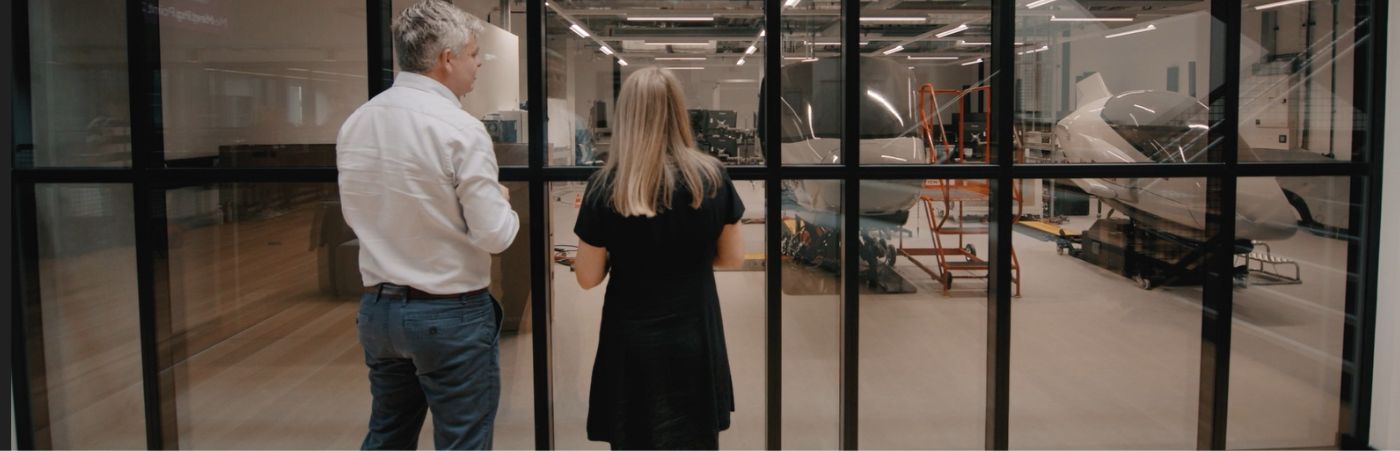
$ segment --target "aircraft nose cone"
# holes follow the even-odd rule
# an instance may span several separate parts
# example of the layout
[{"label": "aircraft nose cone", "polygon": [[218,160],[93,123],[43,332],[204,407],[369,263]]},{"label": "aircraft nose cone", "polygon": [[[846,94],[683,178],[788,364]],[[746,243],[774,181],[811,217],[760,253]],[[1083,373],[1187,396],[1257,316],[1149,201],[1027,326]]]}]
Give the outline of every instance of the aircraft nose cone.
[{"label": "aircraft nose cone", "polygon": [[1240,238],[1266,241],[1290,238],[1297,230],[1297,225],[1300,217],[1297,211],[1288,201],[1274,178],[1240,178],[1238,182],[1237,225],[1236,233]]}]

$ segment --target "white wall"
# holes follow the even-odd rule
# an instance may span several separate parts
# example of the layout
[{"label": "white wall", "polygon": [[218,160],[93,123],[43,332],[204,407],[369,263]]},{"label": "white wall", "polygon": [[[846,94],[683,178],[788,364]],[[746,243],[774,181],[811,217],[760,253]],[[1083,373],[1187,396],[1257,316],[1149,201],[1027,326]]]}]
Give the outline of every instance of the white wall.
[{"label": "white wall", "polygon": [[[1389,34],[1386,79],[1387,92],[1385,105],[1386,119],[1385,151],[1388,155],[1385,161],[1382,201],[1382,216],[1378,289],[1376,339],[1374,358],[1372,413],[1370,445],[1378,449],[1400,449],[1400,357],[1400,335],[1395,328],[1400,322],[1400,279],[1385,276],[1400,274],[1400,154],[1395,154],[1394,149],[1400,148],[1400,62],[1400,34],[1392,30]],[[1389,10],[1389,24],[1400,23],[1400,7]]]}]

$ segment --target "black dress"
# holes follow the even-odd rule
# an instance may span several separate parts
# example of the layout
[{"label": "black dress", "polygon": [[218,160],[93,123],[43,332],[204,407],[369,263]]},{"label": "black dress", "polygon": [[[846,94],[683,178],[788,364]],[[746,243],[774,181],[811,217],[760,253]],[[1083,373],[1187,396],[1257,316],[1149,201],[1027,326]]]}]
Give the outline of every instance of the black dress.
[{"label": "black dress", "polygon": [[597,178],[588,184],[574,231],[584,242],[608,250],[611,267],[603,309],[599,345],[592,375],[587,426],[588,440],[610,442],[615,449],[716,449],[718,432],[728,428],[735,403],[713,270],[718,238],[724,225],[737,223],[745,209],[726,174],[714,197],[705,199],[699,209],[690,208],[691,194],[682,187],[676,188],[671,210],[659,213],[654,217],[623,217],[611,208]]}]

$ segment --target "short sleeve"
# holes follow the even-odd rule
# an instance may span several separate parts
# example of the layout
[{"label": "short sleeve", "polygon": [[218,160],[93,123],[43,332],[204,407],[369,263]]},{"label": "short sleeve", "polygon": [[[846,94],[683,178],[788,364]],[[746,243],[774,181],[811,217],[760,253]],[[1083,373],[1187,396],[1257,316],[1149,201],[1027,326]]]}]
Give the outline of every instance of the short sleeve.
[{"label": "short sleeve", "polygon": [[579,213],[574,227],[574,231],[581,241],[593,246],[603,248],[607,248],[607,232],[608,228],[605,223],[609,213],[601,193],[597,192],[600,188],[601,184],[596,181],[590,181],[582,196]]},{"label": "short sleeve", "polygon": [[732,182],[726,172],[723,177],[722,197],[725,201],[723,206],[724,212],[723,216],[724,224],[735,224],[739,222],[745,211],[745,207]]}]

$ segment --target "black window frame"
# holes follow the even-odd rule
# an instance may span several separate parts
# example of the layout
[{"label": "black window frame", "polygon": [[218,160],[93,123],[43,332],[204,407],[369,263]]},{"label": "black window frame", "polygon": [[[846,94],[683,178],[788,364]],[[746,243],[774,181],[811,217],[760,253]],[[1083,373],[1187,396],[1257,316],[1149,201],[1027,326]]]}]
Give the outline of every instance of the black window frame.
[{"label": "black window frame", "polygon": [[[1351,232],[1360,238],[1349,243],[1343,376],[1336,446],[1349,449],[1368,446],[1379,254],[1385,68],[1387,1],[1357,0],[1359,27],[1354,99],[1357,111],[1352,160],[1324,165],[1293,163],[1240,163],[1236,145],[1218,145],[1208,163],[1044,165],[1014,164],[1011,154],[1015,96],[993,96],[992,135],[1000,154],[995,164],[958,167],[859,165],[859,139],[842,139],[843,165],[797,166],[782,164],[777,133],[769,133],[763,143],[767,157],[763,165],[730,168],[732,179],[765,181],[766,287],[766,447],[782,448],[782,311],[779,200],[783,180],[831,179],[844,181],[845,209],[857,211],[861,180],[912,179],[984,179],[992,181],[994,222],[989,242],[993,265],[988,293],[986,449],[1008,449],[1010,396],[1012,182],[1040,178],[1201,177],[1209,180],[1215,237],[1234,237],[1234,221],[1220,221],[1235,215],[1237,179],[1264,176],[1345,176],[1352,180]],[[133,150],[130,168],[14,168],[15,156],[34,148],[21,131],[30,130],[28,0],[12,1],[6,42],[10,109],[2,130],[12,150],[3,171],[10,178],[8,246],[12,255],[9,347],[14,387],[18,446],[22,448],[48,448],[49,438],[36,436],[35,417],[47,414],[47,402],[32,388],[44,384],[36,228],[35,185],[85,183],[131,185],[133,194],[147,445],[154,449],[177,447],[173,390],[159,381],[156,327],[158,309],[169,304],[169,245],[164,214],[165,190],[197,183],[335,183],[335,167],[223,169],[166,167],[160,118],[160,18],[147,8],[159,0],[126,0],[128,63]],[[550,263],[547,240],[546,189],[550,182],[587,180],[594,167],[546,167],[545,12],[544,0],[525,0],[530,157],[527,167],[502,167],[500,180],[529,183],[531,256],[533,383],[536,448],[554,448],[551,373]],[[1204,295],[1197,447],[1204,449],[1225,448],[1232,326],[1231,238],[1206,243],[1212,250]],[[1219,91],[1210,92],[1213,142],[1234,143],[1238,137],[1241,4],[1217,0],[1211,3],[1212,27],[1211,65]],[[843,277],[840,367],[840,447],[858,448],[859,277]],[[369,95],[374,95],[391,85],[393,72],[389,34],[390,0],[365,0]],[[991,0],[993,41],[990,73],[1015,74],[1015,0]],[[781,0],[764,1],[767,35],[763,56],[766,70],[782,66]],[[842,53],[844,118],[859,118],[859,60]],[[849,0],[842,4],[842,49],[858,49],[860,2]],[[780,92],[778,77],[770,77],[761,100],[769,113],[761,119],[768,130],[779,130]],[[858,273],[858,234],[843,235],[843,274]],[[995,92],[1014,92],[1014,76],[993,77]],[[843,138],[860,136],[857,120],[843,123]],[[845,215],[845,230],[856,230],[858,215]]]}]

